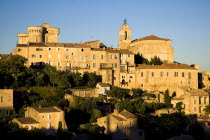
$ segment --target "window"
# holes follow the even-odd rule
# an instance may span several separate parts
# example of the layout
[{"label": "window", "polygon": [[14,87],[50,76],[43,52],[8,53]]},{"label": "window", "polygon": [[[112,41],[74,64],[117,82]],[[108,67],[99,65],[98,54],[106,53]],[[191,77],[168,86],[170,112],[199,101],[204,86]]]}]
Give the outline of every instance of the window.
[{"label": "window", "polygon": [[69,51],[69,49],[66,49],[66,51]]},{"label": "window", "polygon": [[18,52],[21,52],[23,50],[20,48],[19,47]]},{"label": "window", "polygon": [[60,48],[56,48],[56,50],[60,50]]},{"label": "window", "polygon": [[143,71],[142,73],[141,71],[141,77],[145,76],[144,75]]},{"label": "window", "polygon": [[143,83],[142,85],[141,83],[141,87],[144,87]]},{"label": "window", "polygon": [[196,104],[196,100],[194,100],[194,104]]},{"label": "window", "polygon": [[34,54],[31,55],[32,58],[36,58],[36,55]]},{"label": "window", "polygon": [[46,49],[49,50],[51,50],[51,48]]},{"label": "window", "polygon": [[51,119],[51,115],[48,115],[48,119]]},{"label": "window", "polygon": [[93,59],[97,59],[97,55],[93,55],[92,57]]},{"label": "window", "polygon": [[32,130],[33,128],[33,126],[29,126],[29,130]]},{"label": "window", "polygon": [[166,74],[167,78],[169,76],[169,72],[167,72]]},{"label": "window", "polygon": [[128,58],[129,57],[132,55],[128,54]]},{"label": "window", "polygon": [[131,83],[131,80],[129,80],[129,83]]},{"label": "window", "polygon": [[151,75],[152,75],[153,78],[154,76],[154,72],[153,71]]},{"label": "window", "polygon": [[69,59],[69,55],[68,56],[67,54],[66,59]]},{"label": "window", "polygon": [[74,55],[74,53],[71,54]]},{"label": "window", "polygon": [[93,63],[93,68],[97,67],[97,64],[95,63]]},{"label": "window", "polygon": [[45,116],[42,116],[42,118],[45,118]]},{"label": "window", "polygon": [[191,73],[189,71],[188,76],[188,78],[191,79]]},{"label": "window", "polygon": [[51,123],[47,123],[47,128],[50,129],[51,127]]},{"label": "window", "polygon": [[40,48],[36,48],[36,51],[42,51],[44,49]]},{"label": "window", "polygon": [[194,107],[194,111],[196,111],[196,107]]},{"label": "window", "polygon": [[101,55],[101,59],[103,59],[103,55]]},{"label": "window", "polygon": [[178,77],[178,72],[174,72],[174,77]]},{"label": "window", "polygon": [[112,67],[115,68],[119,67],[118,66],[117,63],[112,63]]},{"label": "window", "polygon": [[48,63],[51,67],[53,64],[53,62],[52,61],[48,61]]},{"label": "window", "polygon": [[163,77],[163,72],[160,72],[160,77]]},{"label": "window", "polygon": [[3,96],[1,96],[0,103],[3,103]]},{"label": "window", "polygon": [[81,52],[85,51],[83,50],[85,49],[81,49]]},{"label": "window", "polygon": [[42,55],[39,55],[39,58],[42,58]]},{"label": "window", "polygon": [[61,66],[61,63],[59,62],[58,61],[57,66]]},{"label": "window", "polygon": [[204,97],[204,104],[206,104],[206,98],[208,97]]},{"label": "window", "polygon": [[182,77],[185,77],[184,72],[182,72]]}]

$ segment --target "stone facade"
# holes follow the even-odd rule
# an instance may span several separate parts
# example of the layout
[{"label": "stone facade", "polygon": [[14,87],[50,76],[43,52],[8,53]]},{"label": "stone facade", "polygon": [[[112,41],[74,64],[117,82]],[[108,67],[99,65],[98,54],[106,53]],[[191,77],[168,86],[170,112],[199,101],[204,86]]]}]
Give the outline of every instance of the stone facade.
[{"label": "stone facade", "polygon": [[[73,71],[83,73],[86,71],[95,73],[96,75],[101,77],[103,83],[107,83],[111,85],[118,86],[122,88],[141,88],[145,90],[153,91],[157,90],[164,91],[167,89],[172,92],[176,91],[177,87],[185,86],[197,89],[198,81],[197,76],[199,68],[196,64],[192,67],[182,64],[173,63],[174,59],[174,51],[171,45],[171,40],[157,37],[153,35],[131,41],[131,30],[128,26],[127,22],[124,23],[119,31],[119,48],[109,48],[99,41],[98,40],[84,43],[58,43],[56,37],[59,33],[58,29],[53,27],[48,24],[43,24],[40,28],[36,27],[38,29],[29,28],[28,36],[35,36],[35,38],[42,32],[43,39],[38,41],[34,41],[33,37],[29,37],[23,41],[24,39],[18,35],[19,39],[19,42],[13,52],[13,54],[23,55],[28,60],[26,65],[29,67],[35,65],[48,65],[55,66],[57,70],[66,71]],[[134,62],[134,55],[138,53],[149,59],[152,57],[157,56],[165,62],[163,65],[142,65],[136,66]],[[55,30],[53,35],[50,37],[43,31],[49,29],[50,30]],[[30,32],[37,32],[33,34]],[[45,38],[51,38],[50,40]]]},{"label": "stone facade", "polygon": [[106,93],[106,90],[110,90],[110,85],[106,84],[107,83],[98,82],[96,86],[97,89],[99,94],[102,95],[106,95],[105,91]]},{"label": "stone facade", "polygon": [[0,109],[9,109],[13,108],[13,89],[0,89]]},{"label": "stone facade", "polygon": [[59,126],[59,123],[61,123],[63,129],[67,129],[67,126],[65,120],[65,116],[64,111],[63,111],[57,107],[53,106],[55,107],[27,107],[27,109],[25,113],[25,118],[16,118],[11,121],[14,122],[18,124],[20,126],[18,127],[26,128],[30,130],[34,128],[44,129],[51,130],[49,129],[56,130],[57,130]]},{"label": "stone facade", "polygon": [[156,36],[152,35],[148,36],[138,39],[136,39],[132,41],[132,30],[128,27],[127,23],[124,23],[119,31],[119,43],[118,47],[121,49],[127,49],[131,51],[132,52],[139,53],[145,58],[149,60],[155,56],[159,57],[162,61],[164,61],[172,63],[174,62],[174,49],[171,45],[171,41],[170,39],[160,38]]},{"label": "stone facade", "polygon": [[203,84],[204,87],[202,88],[206,89],[210,89],[210,72],[206,71],[199,73],[199,85],[200,83],[202,87]]},{"label": "stone facade", "polygon": [[179,88],[178,94],[179,93],[176,97],[172,98],[171,102],[175,108],[176,104],[176,103],[181,102],[183,103],[183,108],[185,113],[188,114],[197,114],[198,116],[203,115],[206,113],[202,110],[209,104],[209,94],[206,92],[200,89],[194,89],[186,87],[181,87],[183,88]]},{"label": "stone facade", "polygon": [[108,115],[97,119],[97,124],[100,126],[105,128],[105,134],[112,134],[114,139],[114,135],[117,135],[117,138],[123,137],[131,140],[135,140],[139,139],[142,140],[144,139],[144,135],[142,131],[143,130],[138,129],[138,127],[137,116],[125,110],[120,112],[116,109],[115,108],[114,113]]}]

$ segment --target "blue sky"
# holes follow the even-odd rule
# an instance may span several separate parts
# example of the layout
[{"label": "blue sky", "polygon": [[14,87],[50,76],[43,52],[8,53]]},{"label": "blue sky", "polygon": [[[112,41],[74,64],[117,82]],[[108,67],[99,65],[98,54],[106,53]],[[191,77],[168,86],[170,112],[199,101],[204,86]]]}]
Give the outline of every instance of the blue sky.
[{"label": "blue sky", "polygon": [[27,33],[27,26],[39,26],[43,23],[48,23],[52,26],[60,29],[59,42],[70,43],[75,43],[98,40],[110,47],[117,47],[118,41],[118,32],[125,18],[127,18],[127,22],[132,31],[132,40],[151,35],[155,35],[162,38],[167,38],[172,40],[172,45],[175,51],[175,60],[182,63],[189,64],[200,64],[201,71],[210,71],[210,0],[0,0],[0,43],[0,54],[10,53],[16,47],[17,37],[17,33]]}]

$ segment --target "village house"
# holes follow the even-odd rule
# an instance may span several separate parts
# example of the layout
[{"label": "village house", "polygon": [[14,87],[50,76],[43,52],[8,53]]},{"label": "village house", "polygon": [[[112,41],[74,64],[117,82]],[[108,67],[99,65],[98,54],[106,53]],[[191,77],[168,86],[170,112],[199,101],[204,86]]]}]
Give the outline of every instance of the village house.
[{"label": "village house", "polygon": [[143,130],[139,129],[138,127],[138,123],[137,116],[131,113],[126,110],[124,110],[120,112],[116,109],[115,108],[114,112],[108,115],[97,119],[97,124],[105,129],[104,132],[105,134],[109,134],[113,136],[113,139],[128,138],[126,139],[135,140],[144,140],[144,135]]},{"label": "village house", "polygon": [[17,123],[19,127],[24,128],[28,128],[26,129],[31,130],[35,128],[48,130],[49,131],[54,130],[58,130],[59,126],[64,129],[67,129],[67,126],[65,120],[65,116],[64,111],[55,106],[53,107],[27,107],[27,109],[25,113],[25,117],[23,118],[14,118],[12,121],[12,122]]}]

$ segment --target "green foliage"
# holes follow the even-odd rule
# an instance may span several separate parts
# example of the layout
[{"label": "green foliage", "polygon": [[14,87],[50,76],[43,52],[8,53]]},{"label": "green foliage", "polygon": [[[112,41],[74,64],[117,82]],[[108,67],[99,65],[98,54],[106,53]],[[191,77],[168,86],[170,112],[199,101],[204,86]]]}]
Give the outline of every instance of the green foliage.
[{"label": "green foliage", "polygon": [[145,91],[144,91],[143,95],[146,96],[147,96],[148,99],[152,98],[156,98],[155,94],[149,93]]},{"label": "green foliage", "polygon": [[93,125],[89,123],[85,124],[81,124],[79,130],[87,133],[100,133],[102,129],[101,128],[101,127],[97,125],[98,124]]},{"label": "green foliage", "polygon": [[107,95],[121,100],[127,96],[129,95],[130,90],[128,89],[124,89],[114,86],[108,91],[106,91]]},{"label": "green foliage", "polygon": [[202,124],[201,124],[197,122],[194,124],[190,124],[188,132],[191,136],[194,136],[192,137],[196,140],[204,140],[205,139],[204,135],[205,137],[205,132],[203,127]]},{"label": "green foliage", "polygon": [[103,116],[102,112],[98,109],[93,109],[90,120],[90,123],[96,122],[98,118],[102,117]]},{"label": "green foliage", "polygon": [[181,112],[181,110],[185,108],[182,108],[183,103],[184,102],[178,102],[177,104],[176,102],[176,107],[179,112]]},{"label": "green foliage", "polygon": [[170,105],[171,103],[171,97],[169,95],[169,91],[168,88],[165,92],[164,97],[164,103]]},{"label": "green foliage", "polygon": [[135,64],[139,64],[152,65],[161,65],[163,63],[159,57],[155,56],[153,58],[152,57],[150,61],[142,56],[142,55],[138,53],[134,55],[134,60]]},{"label": "green foliage", "polygon": [[39,96],[43,98],[53,96],[57,96],[61,98],[63,98],[65,93],[64,94],[64,90],[62,88],[54,87],[46,87],[36,86],[31,88],[31,92],[34,93],[38,94]]},{"label": "green foliage", "polygon": [[207,104],[203,110],[204,112],[205,110],[205,114],[210,114],[210,104],[208,104],[208,106]]},{"label": "green foliage", "polygon": [[179,135],[185,131],[186,131],[186,130],[190,123],[188,119],[184,114],[185,113],[173,113],[171,114],[163,114],[158,118],[157,119],[157,127],[155,131],[156,131],[156,134],[158,134],[160,139],[165,139],[169,138],[173,136]]},{"label": "green foliage", "polygon": [[96,85],[96,75],[94,73],[84,72],[83,77],[83,82],[85,86],[91,87],[95,87]]},{"label": "green foliage", "polygon": [[143,90],[139,88],[132,88],[132,93],[133,93],[132,97],[134,98],[138,98],[142,96],[141,95],[143,92]]},{"label": "green foliage", "polygon": [[163,63],[159,57],[155,56],[152,58],[151,57],[150,64],[151,65],[161,65]]}]

